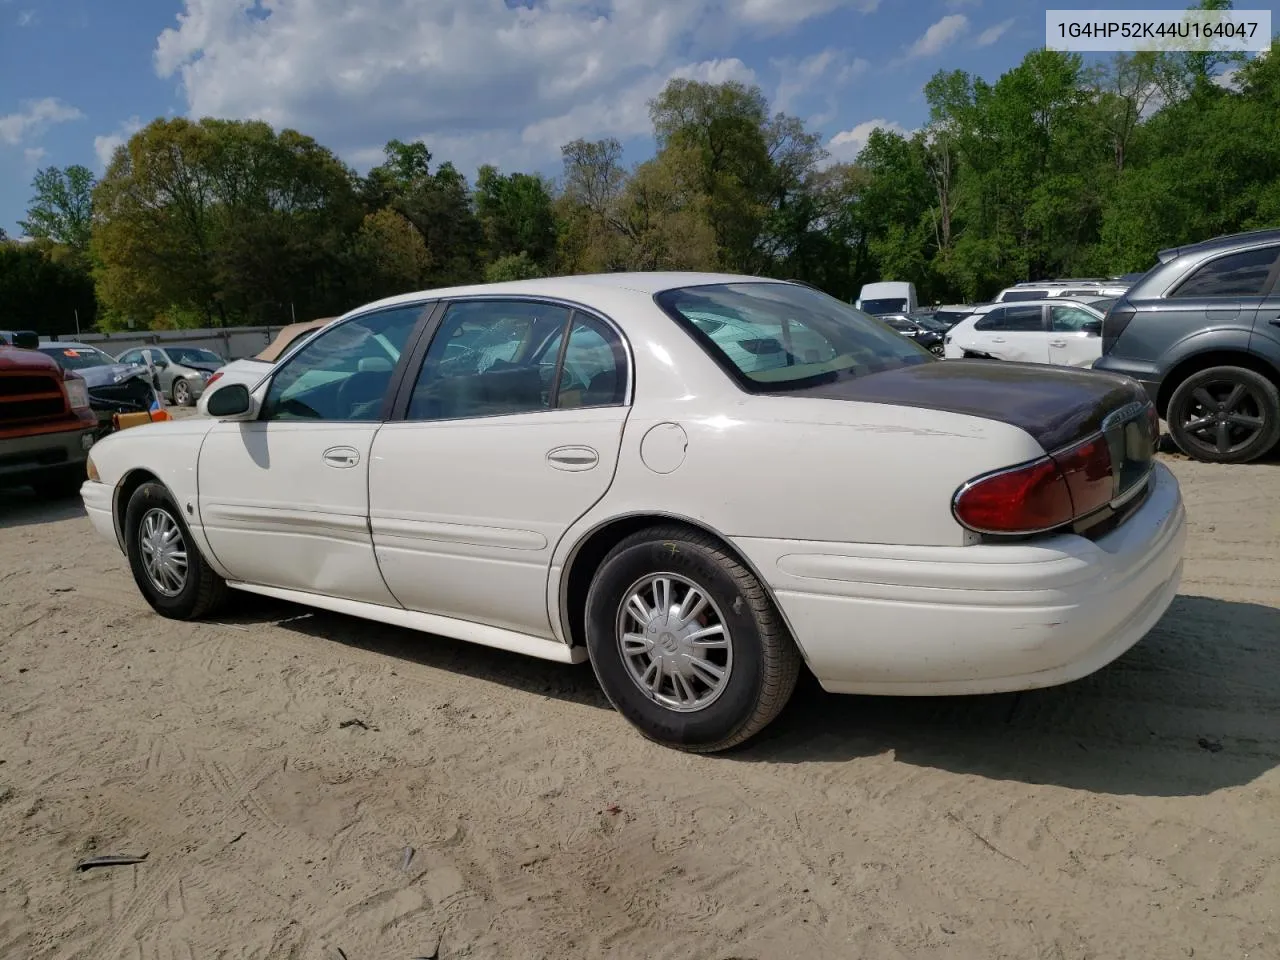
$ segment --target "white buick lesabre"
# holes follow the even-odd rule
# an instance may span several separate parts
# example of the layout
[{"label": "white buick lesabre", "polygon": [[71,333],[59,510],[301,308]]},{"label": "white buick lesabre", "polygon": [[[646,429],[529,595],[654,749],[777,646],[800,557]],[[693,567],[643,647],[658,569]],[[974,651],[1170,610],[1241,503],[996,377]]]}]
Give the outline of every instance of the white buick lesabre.
[{"label": "white buick lesabre", "polygon": [[1136,643],[1169,607],[1180,578],[1186,520],[1176,479],[1154,457],[1159,419],[1136,382],[1089,371],[977,360],[941,361],[864,313],[803,285],[736,276],[676,273],[581,276],[432,291],[384,300],[346,314],[286,356],[256,388],[232,383],[209,396],[211,417],[146,425],[112,435],[94,447],[82,498],[95,528],[123,549],[141,593],[160,615],[185,620],[210,613],[229,587],[563,662],[589,661],[612,704],[648,738],[685,750],[714,751],[742,742],[766,726],[788,702],[803,662],[830,692],[925,695],[1010,691],[1059,684],[1096,671]]}]

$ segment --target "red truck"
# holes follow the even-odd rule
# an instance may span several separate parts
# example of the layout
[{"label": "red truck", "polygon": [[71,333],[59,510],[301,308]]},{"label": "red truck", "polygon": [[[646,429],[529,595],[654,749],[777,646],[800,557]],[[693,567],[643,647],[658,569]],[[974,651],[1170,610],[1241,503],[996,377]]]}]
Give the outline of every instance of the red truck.
[{"label": "red truck", "polygon": [[22,337],[0,338],[0,487],[31,486],[39,495],[57,497],[75,495],[86,478],[86,458],[95,436],[98,419],[90,407],[87,385],[79,375],[62,369],[53,359],[33,349],[24,349]]}]

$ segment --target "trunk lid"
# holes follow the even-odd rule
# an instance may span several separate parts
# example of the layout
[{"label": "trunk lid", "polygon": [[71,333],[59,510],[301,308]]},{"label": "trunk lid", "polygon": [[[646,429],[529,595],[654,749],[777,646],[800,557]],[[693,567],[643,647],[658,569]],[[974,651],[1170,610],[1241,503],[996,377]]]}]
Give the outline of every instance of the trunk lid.
[{"label": "trunk lid", "polygon": [[793,391],[785,395],[907,406],[978,417],[1008,424],[1027,432],[1049,455],[1060,453],[1096,436],[1103,436],[1110,451],[1113,505],[1126,500],[1149,476],[1158,440],[1158,424],[1146,393],[1136,381],[1109,373],[1065,367],[983,360],[950,360],[941,362],[924,363]]}]

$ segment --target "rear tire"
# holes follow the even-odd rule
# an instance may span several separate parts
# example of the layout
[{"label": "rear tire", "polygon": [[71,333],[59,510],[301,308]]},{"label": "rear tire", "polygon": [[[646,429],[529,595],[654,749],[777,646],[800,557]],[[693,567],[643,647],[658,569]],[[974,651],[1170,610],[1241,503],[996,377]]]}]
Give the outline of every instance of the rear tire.
[{"label": "rear tire", "polygon": [[1250,369],[1232,366],[1218,366],[1196,372],[1178,385],[1170,398],[1165,418],[1173,441],[1182,452],[1198,461],[1219,463],[1247,463],[1266,455],[1280,440],[1280,391],[1269,379]]},{"label": "rear tire", "polygon": [[171,619],[186,620],[197,619],[215,610],[225,599],[226,583],[205,562],[193,540],[179,508],[166,487],[156,481],[141,484],[131,496],[126,509],[124,525],[126,551],[136,584],[146,600],[156,612]]},{"label": "rear tire", "polygon": [[801,656],[777,610],[756,577],[709,536],[677,525],[644,530],[620,542],[605,558],[594,577],[586,601],[586,641],[592,665],[603,690],[615,708],[647,738],[678,750],[708,753],[727,749],[747,741],[778,716],[793,692],[801,665]]}]

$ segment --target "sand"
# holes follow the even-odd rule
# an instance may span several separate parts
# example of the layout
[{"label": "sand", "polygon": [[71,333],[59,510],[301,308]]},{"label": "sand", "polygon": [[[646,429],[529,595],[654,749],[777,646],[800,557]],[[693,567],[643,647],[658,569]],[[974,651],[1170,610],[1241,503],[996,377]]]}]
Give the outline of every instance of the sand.
[{"label": "sand", "polygon": [[[693,757],[648,744],[609,709],[588,668],[559,666],[276,602],[240,596],[216,623],[178,624],[155,616],[140,598],[118,551],[94,537],[78,504],[45,505],[13,491],[0,494],[0,950],[2,960],[368,960],[386,958],[1019,958],[1280,958],[1280,464],[1219,467],[1168,456],[1188,499],[1191,528],[1183,593],[1150,637],[1105,671],[1066,687],[1018,695],[935,700],[835,697],[804,679],[790,709],[756,743],[729,756]],[[88,854],[148,853],[142,864],[77,872],[76,861]]]}]

